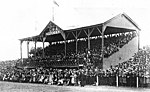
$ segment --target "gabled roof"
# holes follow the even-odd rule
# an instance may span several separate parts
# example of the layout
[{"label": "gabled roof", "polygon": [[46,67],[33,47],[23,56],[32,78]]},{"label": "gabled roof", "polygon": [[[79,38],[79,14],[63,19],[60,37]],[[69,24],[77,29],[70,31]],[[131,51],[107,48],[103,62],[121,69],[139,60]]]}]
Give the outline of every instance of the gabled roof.
[{"label": "gabled roof", "polygon": [[34,40],[38,41],[42,41],[42,37],[44,37],[58,34],[59,35],[60,33],[60,36],[63,30],[61,28],[51,21],[50,21],[39,35],[34,36],[21,39],[18,40],[25,41],[34,41]]},{"label": "gabled roof", "polygon": [[118,14],[118,15],[112,18],[105,22],[104,23],[105,26],[118,27],[119,28],[132,29],[137,30],[135,29],[141,30],[139,27],[127,14],[123,13],[122,14]]},{"label": "gabled roof", "polygon": [[[107,27],[106,28],[104,32],[104,34],[110,34],[126,32],[135,31],[135,30],[139,31],[141,30],[138,26],[127,14],[123,13],[122,14],[118,14],[118,15],[110,19],[105,22],[98,24],[82,27],[73,29],[63,30],[57,25],[51,21],[50,21],[39,35],[31,37],[20,39],[22,41],[31,41],[35,40],[38,41],[42,41],[41,37],[46,37],[46,40],[44,41],[49,42],[58,41],[62,41],[66,38],[67,39],[66,37],[65,37],[67,33],[78,31],[82,31],[80,35],[82,35],[78,38],[87,37],[83,31],[88,30],[93,30],[91,36],[95,36],[99,35],[98,31],[101,31],[102,27],[103,26]],[[69,37],[68,39],[74,39],[74,37]],[[99,30],[97,29],[98,27],[99,29]],[[71,36],[73,36],[72,34]]]},{"label": "gabled roof", "polygon": [[19,39],[21,41],[36,41],[34,40],[38,41],[42,41],[41,37],[38,35],[34,36],[25,38]]},{"label": "gabled roof", "polygon": [[46,36],[51,35],[58,34],[61,33],[59,32],[63,30],[59,27],[59,26],[54,23],[55,22],[50,21],[47,25],[39,35],[44,36],[48,35]]},{"label": "gabled roof", "polygon": [[[117,28],[124,29],[130,29],[130,31],[137,30],[135,29],[141,30],[138,26],[127,14],[123,13],[122,13],[120,14],[119,14],[116,16],[102,23],[88,26],[78,28],[72,29],[64,30],[64,32],[74,31],[88,29],[88,28],[101,27],[104,25],[107,27],[112,28],[119,29]],[[105,34],[111,34],[113,33],[109,31],[111,30],[107,31],[109,30],[106,31],[105,29]],[[117,32],[120,33],[120,31]],[[116,31],[115,33],[117,33]]]}]

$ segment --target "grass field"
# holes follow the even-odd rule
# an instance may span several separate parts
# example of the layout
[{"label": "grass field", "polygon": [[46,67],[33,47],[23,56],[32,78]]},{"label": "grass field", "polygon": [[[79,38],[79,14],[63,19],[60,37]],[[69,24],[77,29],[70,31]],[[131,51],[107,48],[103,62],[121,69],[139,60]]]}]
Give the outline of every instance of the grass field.
[{"label": "grass field", "polygon": [[77,86],[61,86],[51,85],[39,84],[23,83],[6,82],[1,81],[0,82],[0,92],[150,92],[150,87],[149,89],[147,88],[134,88],[120,87],[104,86],[87,86],[83,87]]}]

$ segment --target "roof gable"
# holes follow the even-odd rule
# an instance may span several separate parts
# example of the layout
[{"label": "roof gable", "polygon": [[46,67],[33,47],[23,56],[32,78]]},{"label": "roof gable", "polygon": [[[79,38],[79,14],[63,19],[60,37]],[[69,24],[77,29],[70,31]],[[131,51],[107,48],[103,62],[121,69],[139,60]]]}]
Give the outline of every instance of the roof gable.
[{"label": "roof gable", "polygon": [[140,30],[140,29],[137,25],[127,14],[123,13],[124,14],[120,14],[116,16],[105,22],[104,23],[105,26],[115,27],[120,28],[131,29],[136,30],[136,29]]},{"label": "roof gable", "polygon": [[45,36],[57,34],[61,33],[62,29],[57,25],[51,21],[50,21],[44,29],[40,34],[41,36]]}]

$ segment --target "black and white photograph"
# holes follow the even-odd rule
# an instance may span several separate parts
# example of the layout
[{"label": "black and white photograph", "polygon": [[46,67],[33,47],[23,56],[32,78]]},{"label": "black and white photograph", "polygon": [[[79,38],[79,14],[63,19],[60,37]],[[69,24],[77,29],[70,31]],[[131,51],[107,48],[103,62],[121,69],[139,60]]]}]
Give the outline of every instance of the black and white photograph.
[{"label": "black and white photograph", "polygon": [[150,92],[150,0],[1,0],[0,3],[0,71],[0,92]]}]

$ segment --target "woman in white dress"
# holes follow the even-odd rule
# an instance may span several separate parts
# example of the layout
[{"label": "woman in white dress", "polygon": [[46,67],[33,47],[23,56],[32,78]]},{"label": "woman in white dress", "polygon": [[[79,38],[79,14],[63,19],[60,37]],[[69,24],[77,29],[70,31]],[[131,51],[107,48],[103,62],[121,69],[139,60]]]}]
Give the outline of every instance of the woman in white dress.
[{"label": "woman in white dress", "polygon": [[53,74],[54,73],[50,72],[49,77],[49,83],[48,84],[52,85],[53,83]]},{"label": "woman in white dress", "polygon": [[77,76],[76,73],[72,73],[71,78],[71,84],[74,85],[76,84],[76,80]]}]

